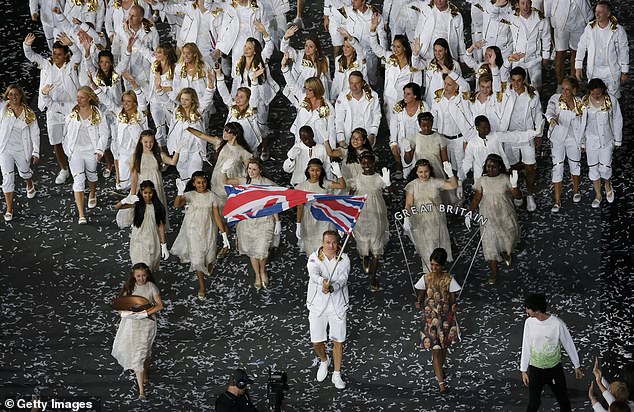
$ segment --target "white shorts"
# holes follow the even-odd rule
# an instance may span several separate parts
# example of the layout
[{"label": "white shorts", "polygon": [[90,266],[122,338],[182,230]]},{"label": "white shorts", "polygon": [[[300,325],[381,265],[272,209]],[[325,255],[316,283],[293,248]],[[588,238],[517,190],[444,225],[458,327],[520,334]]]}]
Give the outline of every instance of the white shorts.
[{"label": "white shorts", "polygon": [[593,181],[600,179],[609,180],[612,176],[612,170],[611,166],[612,160],[613,146],[611,145],[597,149],[586,148],[586,154],[589,171],[589,178]]},{"label": "white shorts", "polygon": [[334,314],[317,316],[311,312],[309,315],[309,322],[311,342],[316,343],[323,342],[327,340],[326,332],[329,325],[329,331],[328,338],[333,341],[338,342],[344,342],[346,337],[346,313],[339,315]]},{"label": "white shorts", "polygon": [[534,143],[529,141],[528,143],[518,144],[517,145],[513,144],[505,143],[504,146],[505,153],[509,161],[509,165],[515,165],[521,161],[526,165],[534,165],[536,162],[536,157]]},{"label": "white shorts", "polygon": [[65,115],[61,113],[52,111],[47,111],[46,114],[47,132],[50,144],[53,145],[61,144],[65,133]]},{"label": "white shorts", "polygon": [[578,31],[559,30],[555,29],[554,32],[554,39],[555,51],[559,52],[566,51],[570,49],[577,50],[578,44],[581,36],[583,32],[584,28],[582,28]]}]

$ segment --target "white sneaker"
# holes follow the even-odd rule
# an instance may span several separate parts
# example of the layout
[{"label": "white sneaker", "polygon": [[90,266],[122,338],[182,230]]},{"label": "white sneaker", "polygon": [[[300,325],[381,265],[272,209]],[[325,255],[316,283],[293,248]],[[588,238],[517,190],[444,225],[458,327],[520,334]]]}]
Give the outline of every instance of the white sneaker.
[{"label": "white sneaker", "polygon": [[521,207],[523,204],[523,199],[514,199],[513,201],[515,206],[517,207]]},{"label": "white sneaker", "polygon": [[56,177],[55,182],[57,184],[64,184],[70,175],[68,169],[62,169],[58,174]]},{"label": "white sneaker", "polygon": [[336,372],[333,372],[331,381],[335,386],[336,388],[341,390],[346,388],[346,383],[342,380],[340,372],[334,371]]},{"label": "white sneaker", "polygon": [[537,206],[533,195],[528,195],[527,198],[527,211],[530,212],[534,212],[537,208]]},{"label": "white sneaker", "polygon": [[320,364],[317,374],[316,378],[318,382],[320,382],[324,381],[328,373],[328,368],[330,364],[331,360],[328,356],[326,361],[321,361]]}]

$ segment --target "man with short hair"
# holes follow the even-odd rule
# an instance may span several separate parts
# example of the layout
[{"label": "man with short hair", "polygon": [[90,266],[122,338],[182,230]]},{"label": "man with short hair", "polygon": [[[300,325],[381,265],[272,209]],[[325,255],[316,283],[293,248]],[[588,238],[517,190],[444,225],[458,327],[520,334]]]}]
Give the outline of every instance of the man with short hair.
[{"label": "man with short hair", "polygon": [[596,19],[587,25],[579,42],[578,52],[575,59],[575,76],[580,81],[582,77],[583,62],[587,52],[587,75],[588,79],[598,78],[604,81],[610,94],[620,97],[620,86],[624,85],[628,79],[629,65],[629,49],[627,35],[622,25],[618,24],[616,17],[611,14],[611,5],[609,1],[599,0],[595,8]]},{"label": "man with short hair", "polygon": [[349,76],[349,90],[342,92],[338,97],[335,104],[335,118],[336,140],[336,145],[347,146],[353,130],[360,127],[366,130],[370,143],[374,146],[379,127],[381,120],[381,108],[378,94],[364,81],[363,74],[359,71],[353,71]]},{"label": "man with short hair", "polygon": [[583,375],[580,366],[577,350],[565,323],[555,315],[547,313],[547,301],[543,294],[536,293],[526,296],[524,306],[529,317],[525,322],[523,335],[520,368],[523,384],[529,388],[529,403],[526,412],[537,412],[541,403],[541,393],[544,385],[550,386],[558,402],[562,412],[571,411],[571,406],[568,397],[564,371],[561,361],[561,346],[563,346],[574,366],[576,379],[581,379]]},{"label": "man with short hair", "polygon": [[331,379],[337,389],[345,389],[346,385],[341,376],[341,368],[343,352],[343,346],[346,336],[346,315],[349,300],[347,282],[350,269],[350,262],[348,256],[342,252],[337,231],[328,230],[323,233],[321,248],[310,255],[307,266],[309,275],[309,279],[307,291],[307,306],[309,310],[309,320],[311,341],[314,349],[321,361],[317,374],[317,381],[321,382],[326,378],[331,360],[326,354],[325,342],[327,328],[329,328],[328,336],[333,343],[333,349],[334,371]]},{"label": "man with short hair", "polygon": [[215,412],[257,412],[257,408],[251,402],[248,391],[248,385],[249,385],[255,382],[249,377],[244,369],[235,369],[231,377],[226,391],[218,396],[215,403]]}]

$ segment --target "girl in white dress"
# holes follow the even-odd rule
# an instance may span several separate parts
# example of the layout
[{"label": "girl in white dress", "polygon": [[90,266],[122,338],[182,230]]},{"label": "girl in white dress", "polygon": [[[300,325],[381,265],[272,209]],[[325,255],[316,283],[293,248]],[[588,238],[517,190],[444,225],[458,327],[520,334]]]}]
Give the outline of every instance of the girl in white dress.
[{"label": "girl in white dress", "polygon": [[[73,187],[74,197],[79,216],[78,224],[87,224],[84,207],[85,197],[84,193],[86,180],[88,181],[89,193],[88,209],[97,207],[96,188],[98,178],[97,171],[98,163],[102,157],[110,136],[109,128],[102,112],[98,109],[99,99],[93,90],[87,86],[82,86],[77,93],[77,104],[66,118],[65,134],[62,143],[64,151],[68,157],[70,169],[73,179]],[[49,87],[45,87],[45,95],[50,91]]]},{"label": "girl in white dress", "polygon": [[[417,119],[420,131],[415,135],[409,138],[409,144],[410,150],[405,152],[404,157],[406,163],[416,162],[421,159],[427,159],[431,167],[436,173],[440,173],[443,168],[443,162],[448,161],[447,148],[446,139],[441,135],[433,130],[434,116],[429,112],[418,113]],[[427,256],[426,254],[420,257]],[[424,262],[427,259],[423,258]]]},{"label": "girl in white dress", "polygon": [[[508,266],[511,262],[511,256],[519,239],[520,231],[515,209],[512,199],[519,199],[523,195],[517,187],[517,171],[513,171],[512,176],[508,175],[502,158],[496,154],[490,154],[486,160],[484,168],[486,172],[474,186],[475,193],[469,212],[474,212],[479,207],[480,218],[487,220],[481,222],[482,247],[484,256],[491,270],[488,280],[489,284],[495,284],[498,274],[498,261],[504,260]],[[466,215],[465,220],[466,227],[470,229],[471,218]]]},{"label": "girl in white dress", "polygon": [[[158,198],[165,207],[165,230],[169,231],[170,229],[167,204],[161,171],[162,164],[176,165],[180,154],[176,151],[173,157],[171,157],[161,151],[155,138],[155,134],[153,130],[145,130],[141,134],[136,146],[131,162],[131,178],[130,195],[135,195],[139,190],[139,183],[148,180],[153,182]],[[133,214],[130,209],[118,211],[116,220],[119,227],[124,228],[132,225]]]},{"label": "girl in white dress", "polygon": [[15,182],[15,167],[20,175],[25,181],[27,198],[35,198],[36,192],[32,179],[33,174],[30,165],[39,162],[40,133],[35,113],[27,106],[24,91],[20,86],[10,85],[6,90],[0,103],[0,168],[2,175],[2,188],[6,202],[6,211],[3,219],[10,222],[13,218],[13,205]]},{"label": "girl in white dress", "polygon": [[161,255],[166,260],[169,256],[165,239],[165,228],[166,218],[165,207],[159,199],[153,182],[149,180],[141,182],[139,192],[135,195],[130,195],[119,202],[115,205],[116,210],[123,209],[134,208],[134,217],[130,241],[130,256],[133,265],[141,262],[147,264],[153,272],[159,270],[159,266]]},{"label": "girl in white dress", "polygon": [[362,128],[357,128],[351,132],[350,143],[347,148],[344,148],[339,146],[332,150],[329,142],[326,142],[326,151],[328,156],[332,158],[338,158],[342,159],[341,165],[342,173],[342,177],[347,180],[357,177],[363,170],[360,163],[360,157],[363,152],[373,152],[372,146],[368,138],[367,131]]},{"label": "girl in white dress", "polygon": [[615,191],[611,185],[612,169],[612,154],[614,149],[621,146],[623,130],[623,118],[618,100],[607,92],[607,87],[601,79],[595,78],[588,83],[589,94],[582,99],[582,107],[583,113],[581,130],[583,130],[582,147],[585,147],[589,172],[589,177],[593,184],[595,197],[591,205],[594,209],[599,207],[602,199],[601,190],[601,180],[603,182],[608,203],[613,203],[615,196]]},{"label": "girl in white dress", "polygon": [[[196,272],[199,284],[198,297],[201,301],[205,299],[205,293],[204,274],[210,275],[213,270],[213,265],[216,261],[217,228],[224,226],[219,211],[219,199],[210,189],[208,175],[202,171],[196,171],[186,185],[180,179],[176,180],[178,191],[177,197],[174,201],[174,207],[179,208],[188,204],[182,225],[178,235],[172,246],[171,253],[179,257],[182,263],[190,263],[189,270]],[[228,248],[228,241],[225,233],[223,233],[223,242]]]},{"label": "girl in white dress", "polygon": [[[274,215],[239,221],[237,226],[238,250],[249,257],[255,276],[254,286],[258,291],[262,288],[267,289],[269,285],[269,279],[266,269],[266,264],[270,249],[274,243],[274,237],[278,237],[281,233],[281,224],[278,214]],[[226,178],[224,183],[234,185],[250,185],[254,184],[276,186],[275,182],[263,176],[266,172],[260,160],[256,158],[253,158],[248,161],[247,168],[247,177],[233,178]]]},{"label": "girl in white dress", "polygon": [[314,141],[314,133],[310,126],[301,126],[299,132],[301,142],[296,142],[287,153],[287,158],[283,164],[283,170],[288,173],[292,173],[290,184],[297,185],[305,180],[305,173],[306,167],[311,159],[319,159],[321,162],[329,167],[330,161],[324,144],[319,144]]},{"label": "girl in white dress", "polygon": [[145,399],[144,385],[148,383],[148,370],[151,352],[157,329],[155,313],[163,309],[163,303],[151,271],[145,263],[137,263],[132,268],[119,295],[124,296],[136,295],[146,298],[150,302],[151,308],[138,312],[120,311],[121,319],[113,345],[111,354],[125,370],[134,370],[139,388],[139,399]]},{"label": "girl in white dress", "polygon": [[[439,210],[439,206],[443,203],[441,199],[441,191],[454,190],[457,186],[457,181],[451,169],[451,164],[445,160],[439,170],[434,169],[430,161],[426,159],[420,159],[416,163],[408,179],[409,183],[405,186],[405,209],[412,212],[413,208],[418,212],[410,217],[406,216],[403,223],[403,229],[412,240],[421,259],[424,271],[430,271],[428,257],[436,248],[441,247],[447,251],[449,261],[452,261],[451,244],[445,213]],[[443,166],[448,174],[450,178],[446,180],[442,177]]]},{"label": "girl in white dress", "polygon": [[356,241],[357,249],[362,261],[364,272],[370,275],[370,288],[374,292],[379,290],[376,274],[378,267],[378,261],[384,250],[389,238],[387,210],[382,191],[391,184],[387,168],[383,168],[382,176],[375,173],[375,157],[372,153],[364,152],[360,158],[363,173],[348,182],[352,193],[359,196],[366,195],[367,199],[354,228],[353,233]]},{"label": "girl in white dress", "polygon": [[[327,230],[334,230],[334,226],[328,222],[316,220],[312,215],[309,208],[302,204],[297,206],[296,234],[299,248],[308,256],[317,251],[322,244],[323,233]],[[305,175],[307,180],[295,186],[296,189],[314,193],[331,193],[335,190],[346,189],[346,184],[344,178],[338,175],[336,183],[326,179],[326,173],[323,163],[320,159],[314,158],[309,161],[305,171]],[[339,170],[337,166],[333,163],[335,170]]]},{"label": "girl in white dress", "polygon": [[[305,80],[312,77],[318,78],[322,83],[326,100],[330,101],[331,78],[330,77],[329,60],[324,51],[319,40],[315,37],[309,36],[305,41],[303,50],[298,51],[290,46],[290,39],[298,31],[298,27],[294,25],[289,27],[284,36],[280,46],[280,51],[285,54],[285,58],[293,60],[293,67],[289,70],[289,74],[293,81],[288,81],[283,93],[292,101],[292,95],[296,95],[297,91],[293,90],[292,84],[304,85]],[[283,73],[286,64],[282,64]],[[336,99],[337,95],[331,98]]]}]

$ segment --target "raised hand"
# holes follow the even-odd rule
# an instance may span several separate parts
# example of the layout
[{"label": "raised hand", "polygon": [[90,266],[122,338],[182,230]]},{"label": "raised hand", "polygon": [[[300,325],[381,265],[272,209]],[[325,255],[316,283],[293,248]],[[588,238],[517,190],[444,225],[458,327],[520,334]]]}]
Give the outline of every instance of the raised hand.
[{"label": "raised hand", "polygon": [[296,32],[300,29],[295,25],[291,25],[286,31],[283,37],[288,40],[291,37],[296,34]]},{"label": "raised hand", "polygon": [[28,33],[24,40],[24,44],[28,45],[26,46],[31,46],[33,43],[36,37],[35,34],[31,33]]}]

